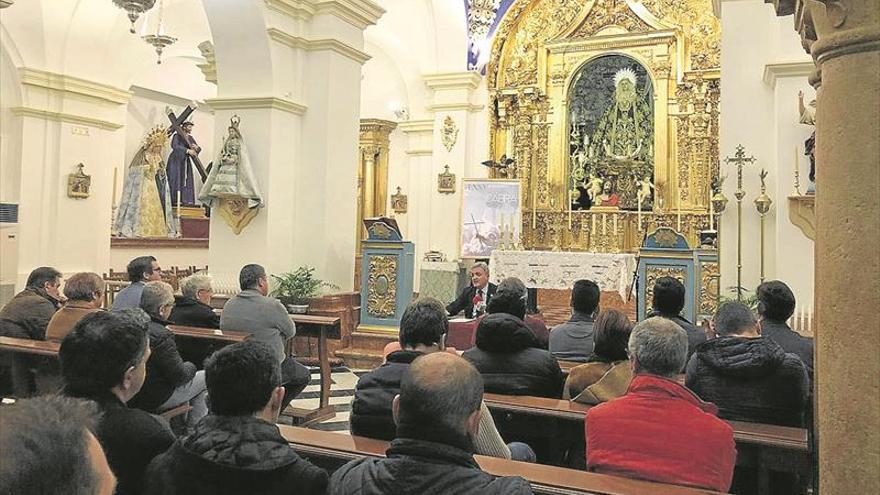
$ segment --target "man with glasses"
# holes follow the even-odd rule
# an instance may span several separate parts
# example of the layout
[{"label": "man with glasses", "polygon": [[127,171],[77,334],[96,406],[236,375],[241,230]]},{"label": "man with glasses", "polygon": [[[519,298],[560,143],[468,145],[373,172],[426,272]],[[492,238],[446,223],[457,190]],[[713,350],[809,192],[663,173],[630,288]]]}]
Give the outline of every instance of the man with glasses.
[{"label": "man with glasses", "polygon": [[113,311],[129,308],[139,308],[141,297],[145,283],[153,281],[160,281],[162,278],[162,269],[154,256],[142,256],[134,259],[127,265],[127,273],[131,284],[123,289],[115,296],[112,308]]},{"label": "man with glasses", "polygon": [[181,280],[180,285],[181,295],[175,295],[175,305],[169,318],[174,324],[188,326],[218,329],[220,324],[220,317],[211,306],[211,300],[213,296],[212,280],[209,275],[196,274]]}]

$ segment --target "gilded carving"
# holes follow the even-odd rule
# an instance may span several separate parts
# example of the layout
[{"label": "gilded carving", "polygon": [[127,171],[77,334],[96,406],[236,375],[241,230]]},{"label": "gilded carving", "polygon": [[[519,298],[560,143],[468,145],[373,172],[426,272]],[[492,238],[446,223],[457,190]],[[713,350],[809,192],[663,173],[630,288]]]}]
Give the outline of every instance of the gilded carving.
[{"label": "gilded carving", "polygon": [[397,301],[396,297],[397,271],[398,260],[396,256],[391,255],[387,256],[380,255],[369,257],[369,265],[367,311],[371,316],[379,318],[389,318],[395,316]]},{"label": "gilded carving", "polygon": [[643,0],[642,4],[657,17],[667,23],[680,26],[685,36],[689,40],[690,62],[690,68],[694,70],[720,68],[720,22],[712,12],[711,0]]},{"label": "gilded carving", "polygon": [[454,120],[451,116],[447,115],[444,120],[443,126],[441,130],[441,140],[448,153],[451,152],[457,141],[459,129]]},{"label": "gilded carving", "polygon": [[220,213],[222,217],[236,235],[239,235],[242,231],[259,212],[260,208],[248,208],[248,198],[234,197],[228,198],[219,198]]},{"label": "gilded carving", "polygon": [[700,262],[700,268],[701,272],[700,295],[699,301],[700,305],[699,314],[706,315],[714,315],[717,309],[719,301],[719,290],[720,276],[718,262]]},{"label": "gilded carving", "polygon": [[614,26],[623,28],[628,32],[646,32],[652,30],[650,26],[637,16],[633,12],[625,0],[604,0],[601,6],[597,5],[592,10],[584,23],[575,31],[572,37],[588,37],[596,35],[597,32],[608,26]]}]

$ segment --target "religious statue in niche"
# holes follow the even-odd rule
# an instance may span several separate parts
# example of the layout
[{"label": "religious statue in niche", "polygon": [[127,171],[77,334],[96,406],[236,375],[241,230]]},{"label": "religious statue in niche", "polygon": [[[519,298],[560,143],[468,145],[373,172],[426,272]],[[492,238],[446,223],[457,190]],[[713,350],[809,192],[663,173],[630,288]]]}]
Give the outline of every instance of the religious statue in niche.
[{"label": "religious statue in niche", "polygon": [[810,184],[807,190],[807,194],[815,194],[815,119],[816,99],[811,100],[807,107],[804,104],[804,95],[802,91],[798,91],[798,107],[800,118],[799,123],[813,126],[813,131],[808,139],[804,142],[804,153],[809,159],[810,165],[809,176]]},{"label": "religious statue in niche", "polygon": [[572,209],[587,209],[599,204],[595,199],[604,192],[606,180],[611,179],[611,187],[615,188],[619,206],[624,209],[636,209],[640,200],[647,210],[653,206],[653,195],[640,197],[639,191],[643,189],[642,182],[646,180],[653,184],[654,164],[654,131],[653,86],[646,69],[632,58],[622,55],[605,55],[588,62],[576,75],[569,93],[569,161],[571,185],[581,192],[572,205]]},{"label": "religious statue in niche", "polygon": [[217,158],[216,165],[212,167],[199,193],[198,200],[209,207],[219,206],[220,213],[235,234],[239,234],[250,222],[265,204],[250,163],[249,155],[239,128],[241,119],[235,114],[230,120],[230,124]]},{"label": "religious statue in niche", "polygon": [[163,153],[168,141],[168,135],[164,127],[156,126],[149,131],[141,146],[130,163],[125,179],[115,222],[114,230],[120,237],[179,237],[179,230],[177,221],[172,214],[172,208],[163,208],[163,204],[170,204],[170,191],[166,180]]},{"label": "religious statue in niche", "polygon": [[193,121],[189,120],[182,123],[179,128],[179,132],[176,131],[172,137],[171,144],[172,150],[168,158],[166,173],[171,193],[171,203],[175,208],[178,204],[185,205],[195,205],[193,162],[193,157],[197,158],[201,150],[191,133],[194,125]]},{"label": "religious statue in niche", "polygon": [[78,199],[84,199],[89,197],[90,193],[91,176],[84,173],[84,165],[80,162],[77,166],[77,172],[68,175],[68,189],[67,193],[68,197]]}]

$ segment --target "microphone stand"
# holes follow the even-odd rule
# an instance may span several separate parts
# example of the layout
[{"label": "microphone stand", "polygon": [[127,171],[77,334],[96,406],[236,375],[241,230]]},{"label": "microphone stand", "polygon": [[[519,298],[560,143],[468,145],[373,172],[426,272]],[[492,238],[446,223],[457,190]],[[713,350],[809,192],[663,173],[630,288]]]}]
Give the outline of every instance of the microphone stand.
[{"label": "microphone stand", "polygon": [[[627,295],[626,303],[630,302],[633,291],[635,291],[638,296],[639,279],[638,275],[638,271],[640,259],[640,249],[644,245],[647,235],[647,227],[644,233],[642,241],[639,246],[639,250],[636,257],[636,266],[634,270],[630,290]],[[637,317],[638,320],[638,314]]]}]

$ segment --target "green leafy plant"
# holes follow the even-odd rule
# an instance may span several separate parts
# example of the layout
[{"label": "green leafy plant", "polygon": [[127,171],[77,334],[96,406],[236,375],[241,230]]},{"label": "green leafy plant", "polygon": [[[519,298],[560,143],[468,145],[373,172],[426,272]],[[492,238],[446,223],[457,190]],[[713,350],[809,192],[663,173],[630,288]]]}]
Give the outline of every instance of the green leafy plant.
[{"label": "green leafy plant", "polygon": [[320,279],[314,276],[314,268],[307,266],[301,266],[293,272],[289,272],[278,275],[272,274],[275,286],[270,295],[277,298],[284,304],[307,305],[311,299],[319,295],[322,289],[338,289],[338,286]]},{"label": "green leafy plant", "polygon": [[732,296],[722,295],[720,297],[719,304],[723,304],[729,302],[737,302],[737,294],[741,291],[741,302],[752,310],[756,312],[758,304],[758,298],[756,292],[747,289],[743,287],[730,286],[726,289]]}]

